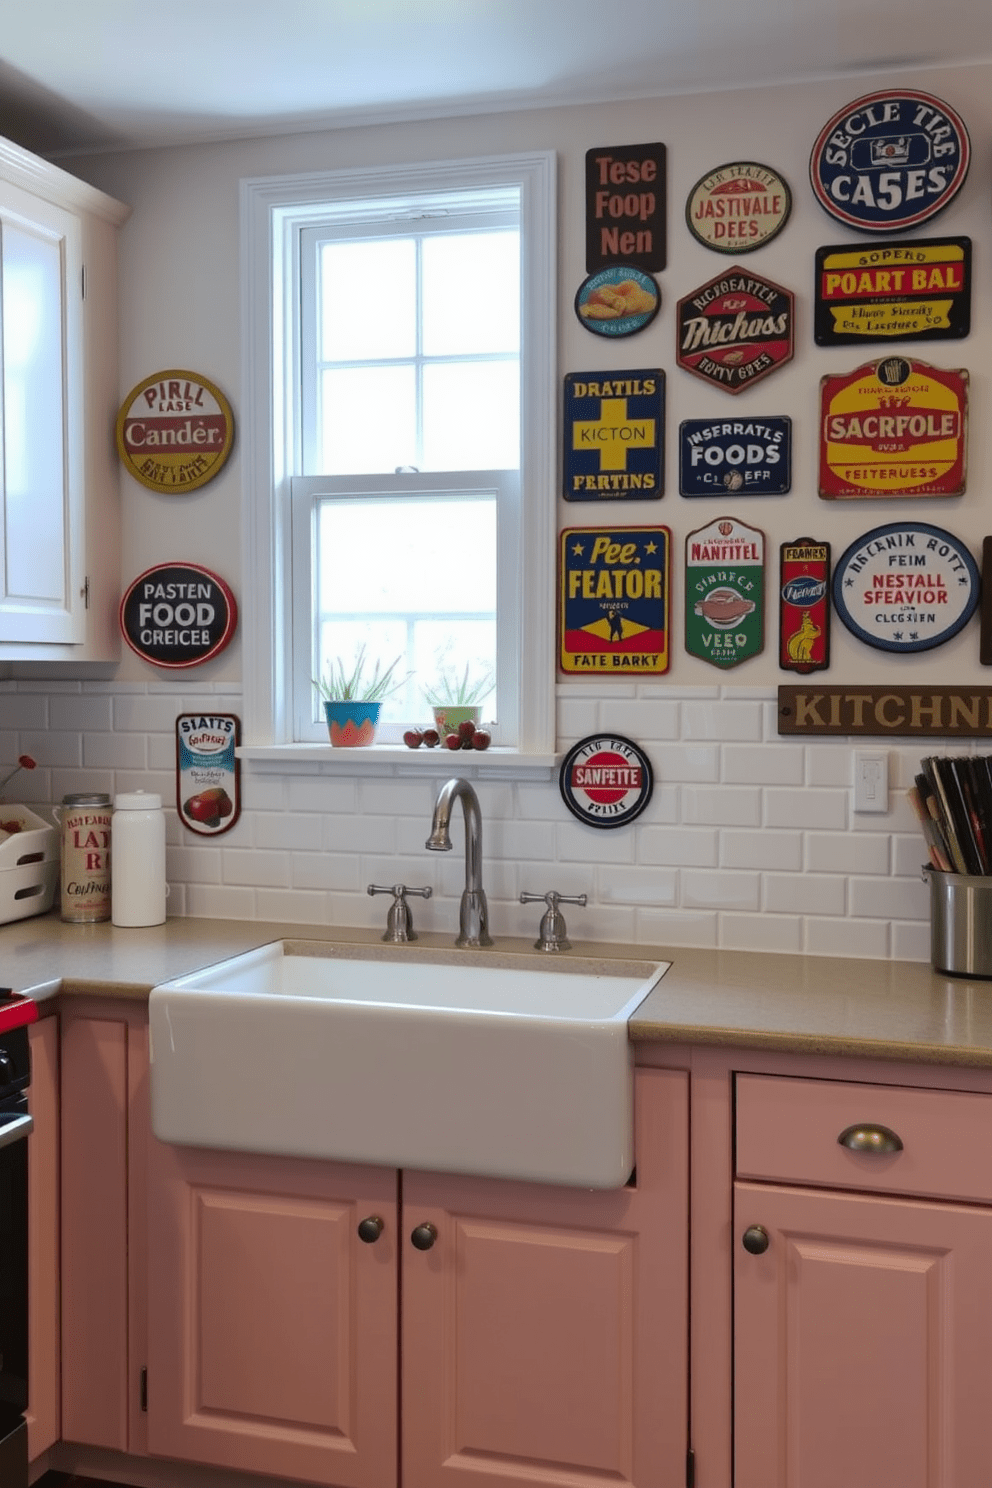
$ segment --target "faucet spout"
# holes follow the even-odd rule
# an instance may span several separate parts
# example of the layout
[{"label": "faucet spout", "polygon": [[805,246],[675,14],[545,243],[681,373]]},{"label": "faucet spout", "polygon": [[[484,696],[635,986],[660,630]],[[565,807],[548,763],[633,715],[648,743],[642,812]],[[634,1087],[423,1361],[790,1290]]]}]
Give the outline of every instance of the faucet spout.
[{"label": "faucet spout", "polygon": [[452,847],[449,828],[452,805],[457,800],[461,800],[465,821],[466,838],[465,855],[465,885],[460,904],[460,931],[455,943],[459,947],[477,947],[493,945],[488,926],[488,907],[482,881],[482,823],[480,806],[474,787],[467,779],[456,777],[446,782],[439,791],[434,808],[430,834],[425,845],[429,851],[450,851]]}]

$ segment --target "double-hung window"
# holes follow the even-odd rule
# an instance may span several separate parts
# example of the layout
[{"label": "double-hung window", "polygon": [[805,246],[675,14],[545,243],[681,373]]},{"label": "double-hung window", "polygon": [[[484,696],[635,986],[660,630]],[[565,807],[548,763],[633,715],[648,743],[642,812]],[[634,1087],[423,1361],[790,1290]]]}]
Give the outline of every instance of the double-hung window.
[{"label": "double-hung window", "polygon": [[[429,721],[432,693],[470,689],[493,727],[494,744],[525,754],[553,749],[554,406],[553,401],[554,255],[552,159],[530,156],[242,183],[246,257],[246,370],[250,405],[263,414],[247,455],[247,572],[260,579],[261,617],[246,640],[246,721],[249,744],[300,745],[327,739],[315,680],[365,662],[366,673],[392,665],[396,688],[385,700],[378,741],[395,743],[406,726]],[[256,354],[265,340],[270,378],[261,375]]]}]

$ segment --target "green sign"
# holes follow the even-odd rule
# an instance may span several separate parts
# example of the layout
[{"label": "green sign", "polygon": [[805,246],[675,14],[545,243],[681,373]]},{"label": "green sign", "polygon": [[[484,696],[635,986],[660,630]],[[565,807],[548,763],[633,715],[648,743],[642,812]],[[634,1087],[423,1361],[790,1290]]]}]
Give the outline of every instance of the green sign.
[{"label": "green sign", "polygon": [[763,650],[764,570],[765,536],[759,529],[729,517],[718,518],[686,538],[685,577],[685,646],[688,653],[719,667],[730,669]]}]

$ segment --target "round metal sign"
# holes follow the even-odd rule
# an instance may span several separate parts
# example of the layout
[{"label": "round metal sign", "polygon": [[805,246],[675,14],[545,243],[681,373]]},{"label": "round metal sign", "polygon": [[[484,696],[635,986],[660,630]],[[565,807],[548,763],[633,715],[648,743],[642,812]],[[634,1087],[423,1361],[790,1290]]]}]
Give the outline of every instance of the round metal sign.
[{"label": "round metal sign", "polygon": [[116,425],[117,448],[124,466],[135,479],[152,490],[168,494],[185,494],[204,485],[217,475],[230,454],[234,432],[233,412],[226,398],[216,386],[192,371],[169,370],[153,374],[134,387],[121,406]]},{"label": "round metal sign", "polygon": [[839,559],[833,574],[833,601],[843,625],[866,644],[889,652],[914,652],[932,649],[948,641],[964,627],[978,605],[980,586],[979,569],[970,551],[952,533],[927,523],[893,523],[870,530],[852,544]]},{"label": "round metal sign", "polygon": [[970,140],[963,121],[946,103],[926,93],[908,89],[867,94],[838,111],[824,126],[814,144],[810,161],[810,183],[820,205],[832,216],[847,225],[871,233],[886,233],[918,226],[946,208],[965,182],[970,161]]},{"label": "round metal sign", "polygon": [[586,329],[598,335],[610,337],[625,337],[640,331],[654,319],[660,309],[661,293],[654,278],[631,264],[615,264],[589,276],[576,293],[574,305],[577,316]]},{"label": "round metal sign", "polygon": [[707,247],[725,254],[747,254],[764,245],[779,233],[788,219],[792,205],[791,190],[778,173],[756,162],[741,161],[726,164],[714,169],[696,183],[688,196],[685,212],[687,225],[693,236]]},{"label": "round metal sign", "polygon": [[201,664],[223,651],[232,639],[237,623],[237,607],[234,595],[223,579],[197,564],[171,563],[151,568],[132,581],[120,604],[120,626],[127,645],[139,656],[157,666],[170,669],[182,669]]},{"label": "round metal sign", "polygon": [[622,736],[605,734],[586,737],[573,746],[562,763],[560,774],[560,790],[566,806],[578,819],[596,828],[615,828],[633,821],[647,807],[653,788],[653,775],[650,762],[638,746]]}]

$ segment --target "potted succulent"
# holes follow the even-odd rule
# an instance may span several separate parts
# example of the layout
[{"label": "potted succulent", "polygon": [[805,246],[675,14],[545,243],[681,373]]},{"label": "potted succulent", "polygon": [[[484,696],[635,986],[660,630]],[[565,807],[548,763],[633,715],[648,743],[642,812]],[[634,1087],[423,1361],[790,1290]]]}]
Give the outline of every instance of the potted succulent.
[{"label": "potted succulent", "polygon": [[463,671],[439,665],[436,681],[424,690],[424,697],[433,709],[436,729],[443,741],[449,733],[457,732],[462,723],[471,723],[477,726],[480,721],[482,701],[493,691],[495,680],[495,669],[487,663],[475,669],[467,662]]},{"label": "potted succulent", "polygon": [[331,745],[337,747],[353,747],[368,746],[373,743],[383,700],[397,690],[407,678],[394,679],[394,673],[401,660],[398,656],[386,667],[377,659],[372,667],[366,664],[366,648],[363,643],[357,650],[350,663],[338,658],[332,659],[329,669],[322,678],[312,680],[322,700]]}]

